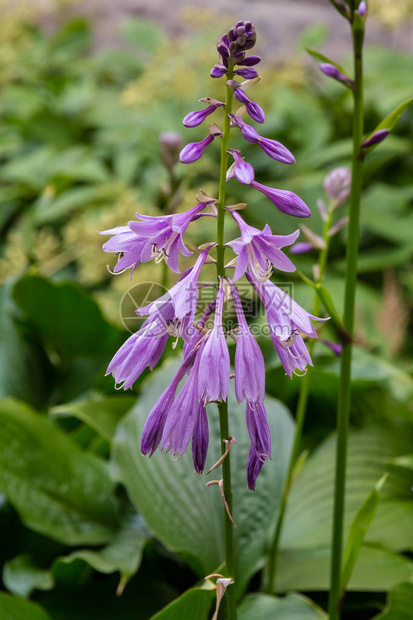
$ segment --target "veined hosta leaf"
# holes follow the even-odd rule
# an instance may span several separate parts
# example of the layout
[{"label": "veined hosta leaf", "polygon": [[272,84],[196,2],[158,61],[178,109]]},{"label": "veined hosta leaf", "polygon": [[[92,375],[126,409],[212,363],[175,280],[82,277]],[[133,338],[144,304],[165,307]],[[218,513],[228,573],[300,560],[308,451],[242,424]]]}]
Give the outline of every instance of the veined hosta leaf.
[{"label": "veined hosta leaf", "polygon": [[15,596],[0,592],[0,616],[2,620],[51,620],[51,618],[47,612],[38,605],[34,603]]},{"label": "veined hosta leaf", "polygon": [[2,575],[4,584],[9,591],[21,597],[29,597],[32,591],[36,589],[45,590],[51,590],[54,586],[54,580],[50,571],[38,567],[33,564],[29,556],[24,555],[20,555],[7,562],[4,566]]},{"label": "veined hosta leaf", "polygon": [[413,583],[403,583],[396,586],[389,594],[386,609],[376,617],[375,615],[375,620],[411,620],[413,607]]},{"label": "veined hosta leaf", "polygon": [[[412,440],[408,425],[401,429],[375,426],[350,432],[349,441],[345,523],[346,537],[358,510],[376,482],[386,471],[390,471],[375,515],[365,537],[365,542],[378,548],[363,547],[348,588],[360,590],[385,590],[399,582],[408,579],[412,573],[413,564],[408,560],[391,552],[413,549],[413,535],[411,524],[413,517],[413,505],[410,491],[413,481],[413,473],[407,469],[390,465],[390,460],[399,454],[405,454]],[[335,437],[329,437],[307,460],[291,491],[281,544],[281,552],[276,584],[279,591],[291,588],[309,590],[328,589],[328,568],[333,506],[334,471]]]},{"label": "veined hosta leaf", "polygon": [[327,614],[308,598],[294,593],[289,593],[286,597],[280,598],[263,594],[251,594],[246,596],[238,608],[238,620],[278,620],[318,620],[327,619]]},{"label": "veined hosta leaf", "polygon": [[68,556],[60,558],[60,561],[67,563],[80,559],[86,562],[96,570],[107,574],[119,571],[121,576],[118,592],[121,593],[129,580],[137,571],[141,562],[143,549],[149,537],[148,533],[139,515],[132,513],[126,517],[119,530],[108,545],[99,551],[88,549],[79,550],[74,552]]},{"label": "veined hosta leaf", "polygon": [[105,462],[78,449],[65,434],[59,431],[49,420],[17,401],[5,400],[0,402],[0,491],[4,493],[15,508],[23,522],[30,528],[62,543],[71,545],[104,543],[112,537],[117,524],[116,508],[113,493],[113,483],[110,479]]},{"label": "veined hosta leaf", "polygon": [[212,603],[215,598],[215,590],[211,589],[207,583],[202,587],[196,587],[189,589],[159,612],[152,616],[151,620],[207,620]]},{"label": "veined hosta leaf", "polygon": [[104,398],[98,398],[85,401],[76,401],[55,407],[51,411],[51,413],[60,416],[72,416],[81,420],[90,426],[104,438],[111,440],[115,432],[117,425],[122,417],[136,402],[136,396],[111,396]]},{"label": "veined hosta leaf", "polygon": [[[119,424],[113,443],[113,458],[116,478],[125,485],[131,500],[144,518],[149,529],[170,550],[184,555],[201,577],[214,571],[224,561],[223,506],[218,486],[208,488],[204,485],[208,480],[220,478],[220,470],[216,470],[207,477],[195,475],[190,449],[181,460],[173,461],[165,454],[155,453],[150,459],[141,455],[139,445],[143,425],[152,406],[178,369],[175,361],[167,364],[145,383],[137,405]],[[235,536],[237,565],[235,578],[240,593],[245,586],[250,576],[264,564],[269,534],[279,500],[293,433],[293,424],[288,412],[280,403],[271,398],[265,399],[273,443],[273,460],[265,464],[258,479],[256,493],[247,490],[246,468],[249,446],[249,438],[245,421],[245,405],[239,406],[231,395],[229,404],[230,416],[230,433],[237,439],[231,450],[231,461],[234,495],[233,517],[237,525]],[[217,409],[215,405],[208,405],[208,415],[210,430],[210,442],[206,470],[219,459],[220,439]]]}]

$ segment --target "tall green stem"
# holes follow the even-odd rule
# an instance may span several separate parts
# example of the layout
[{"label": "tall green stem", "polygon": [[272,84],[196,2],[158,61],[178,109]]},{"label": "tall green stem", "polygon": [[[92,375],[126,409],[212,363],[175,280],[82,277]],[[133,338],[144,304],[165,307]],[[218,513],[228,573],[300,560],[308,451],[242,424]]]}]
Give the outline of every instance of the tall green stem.
[{"label": "tall green stem", "polygon": [[[275,591],[275,587],[277,564],[279,550],[279,546],[289,493],[292,485],[295,468],[299,456],[303,429],[308,401],[309,389],[309,374],[307,373],[301,380],[299,398],[296,411],[296,426],[293,447],[291,453],[286,477],[284,483],[278,515],[275,532],[270,551],[268,564],[264,576],[264,590],[269,593]],[[327,219],[324,224],[323,235],[325,246],[320,252],[318,264],[319,266],[319,272],[317,280],[317,285],[322,283],[327,262],[330,239],[329,234],[332,222],[333,209],[329,207]],[[320,307],[319,295],[315,294],[313,313],[317,317]],[[309,348],[311,354],[314,341],[311,341]]]},{"label": "tall green stem", "polygon": [[[221,140],[221,158],[219,192],[217,207],[217,277],[225,275],[224,258],[225,249],[224,244],[224,237],[226,186],[226,175],[228,164],[228,152],[230,132],[230,120],[229,115],[232,110],[233,91],[226,85],[225,114],[223,132]],[[233,525],[225,509],[224,512],[225,551],[226,571],[226,576],[234,578],[235,569],[234,554]],[[223,489],[230,513],[232,513],[232,496],[231,473],[230,454],[228,453],[222,464]],[[223,455],[226,446],[225,441],[229,439],[228,408],[228,402],[218,403],[221,443],[221,451]],[[230,584],[226,594],[229,620],[237,620],[235,589],[234,586]],[[227,80],[233,79],[233,67],[229,61]]]},{"label": "tall green stem", "polygon": [[[360,155],[360,147],[363,135],[364,114],[363,109],[363,88],[362,55],[364,29],[360,25],[360,20],[354,18],[352,31],[353,37],[354,65],[354,106],[352,176],[345,281],[344,324],[352,339],[354,324],[354,311],[357,277],[357,267],[359,236],[359,218],[363,161]],[[340,577],[342,561],[343,541],[343,527],[345,503],[346,465],[350,406],[352,345],[351,338],[349,343],[343,345],[341,359],[341,369],[338,398],[337,417],[337,439],[332,546],[331,575],[331,580],[329,604],[329,614],[330,620],[337,620],[340,616],[341,603],[340,598]]]}]

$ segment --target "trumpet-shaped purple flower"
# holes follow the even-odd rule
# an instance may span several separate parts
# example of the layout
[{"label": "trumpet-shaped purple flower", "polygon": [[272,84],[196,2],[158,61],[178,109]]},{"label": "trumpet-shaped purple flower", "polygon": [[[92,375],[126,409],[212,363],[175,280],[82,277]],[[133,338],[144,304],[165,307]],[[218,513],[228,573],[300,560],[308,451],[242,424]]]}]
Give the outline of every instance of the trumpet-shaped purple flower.
[{"label": "trumpet-shaped purple flower", "polygon": [[205,404],[212,401],[222,401],[226,400],[229,388],[230,366],[230,358],[225,334],[223,330],[222,319],[224,298],[223,279],[221,278],[216,300],[214,324],[200,353],[198,388],[198,397],[203,400]]},{"label": "trumpet-shaped purple flower", "polygon": [[257,143],[264,151],[270,157],[282,163],[291,164],[295,162],[295,158],[287,148],[277,141],[260,136],[254,127],[246,123],[241,119],[235,115],[230,114],[231,122],[239,127],[245,140],[251,143]]},{"label": "trumpet-shaped purple flower", "polygon": [[282,339],[276,336],[271,332],[271,338],[286,374],[291,378],[293,373],[294,373],[298,370],[305,374],[308,365],[313,366],[311,358],[302,337],[297,330],[292,332],[291,336],[285,340]]},{"label": "trumpet-shaped purple flower", "polygon": [[255,102],[249,98],[249,97],[239,85],[234,91],[234,97],[241,103],[245,105],[248,113],[250,117],[254,120],[259,123],[265,122],[265,114],[261,107]]},{"label": "trumpet-shaped purple flower", "polygon": [[141,452],[145,455],[150,452],[150,457],[155,452],[161,440],[163,431],[167,417],[172,406],[175,398],[176,389],[188,370],[193,360],[185,360],[179,369],[172,381],[157,400],[150,413],[146,421],[142,432],[141,443]]},{"label": "trumpet-shaped purple flower", "polygon": [[183,456],[191,438],[193,435],[193,450],[195,467],[200,474],[204,467],[208,443],[208,426],[204,404],[199,399],[197,390],[201,349],[197,354],[188,378],[173,403],[167,416],[162,435],[161,450],[170,451],[175,455]]},{"label": "trumpet-shaped purple flower", "polygon": [[238,324],[237,339],[235,358],[235,389],[236,397],[239,403],[245,400],[252,401],[263,400],[265,395],[265,365],[263,355],[259,346],[255,339],[251,333],[244,315],[240,298],[237,288],[232,284],[232,295],[236,311]]},{"label": "trumpet-shaped purple flower", "polygon": [[112,374],[117,385],[125,390],[131,388],[133,384],[148,365],[152,371],[158,362],[165,348],[169,335],[166,327],[168,320],[172,319],[173,315],[173,307],[164,309],[163,313],[149,317],[144,323],[139,331],[131,336],[122,346],[117,352],[111,361],[106,371],[106,375]]},{"label": "trumpet-shaped purple flower", "polygon": [[255,483],[265,461],[271,457],[271,435],[264,406],[261,401],[251,402],[247,401],[246,406],[246,422],[251,441],[247,465],[247,474],[248,488],[255,491]]},{"label": "trumpet-shaped purple flower", "polygon": [[239,150],[233,149],[229,149],[228,151],[234,158],[234,163],[229,169],[226,178],[227,182],[233,175],[237,180],[243,184],[249,185],[254,179],[254,169],[252,165],[248,163],[243,159]]},{"label": "trumpet-shaped purple flower", "polygon": [[250,185],[268,197],[279,210],[291,216],[303,218],[311,216],[311,211],[301,198],[291,191],[272,188],[264,185],[255,181],[253,181]]},{"label": "trumpet-shaped purple flower", "polygon": [[139,263],[147,262],[154,258],[157,262],[163,259],[173,271],[180,273],[178,266],[179,251],[185,256],[192,255],[183,242],[182,237],[191,222],[199,218],[204,208],[210,203],[202,202],[185,212],[166,216],[148,216],[140,214],[136,214],[140,221],[130,221],[127,226],[104,231],[100,234],[111,234],[115,236],[103,245],[103,250],[107,252],[116,252],[120,254],[119,259],[113,271],[118,273],[132,266],[132,274]]},{"label": "trumpet-shaped purple flower", "polygon": [[195,127],[199,125],[211,114],[219,107],[223,107],[225,104],[221,102],[212,99],[208,107],[202,110],[197,111],[193,111],[186,115],[183,121],[184,126],[189,127]]},{"label": "trumpet-shaped purple flower", "polygon": [[201,141],[199,142],[188,143],[182,150],[180,154],[180,161],[183,163],[191,163],[200,159],[204,152],[207,146],[212,143],[216,135],[210,134]]},{"label": "trumpet-shaped purple flower", "polygon": [[267,279],[271,274],[273,266],[282,271],[289,272],[295,271],[295,266],[288,257],[287,258],[280,248],[290,245],[296,240],[300,232],[299,230],[289,235],[273,235],[268,223],[262,231],[261,231],[247,224],[238,212],[232,211],[230,212],[240,228],[241,237],[230,242],[228,244],[238,256],[233,280],[236,281],[244,274],[247,269],[253,274],[256,279],[262,281]]}]

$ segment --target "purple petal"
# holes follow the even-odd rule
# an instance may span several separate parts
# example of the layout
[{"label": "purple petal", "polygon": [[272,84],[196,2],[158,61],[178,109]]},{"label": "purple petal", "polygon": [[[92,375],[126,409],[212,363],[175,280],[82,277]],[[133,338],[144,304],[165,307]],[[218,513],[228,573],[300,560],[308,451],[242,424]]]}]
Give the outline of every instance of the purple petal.
[{"label": "purple petal", "polygon": [[250,185],[268,197],[279,210],[289,215],[302,218],[311,216],[311,211],[301,198],[291,191],[272,188],[268,187],[257,182],[253,181]]},{"label": "purple petal", "polygon": [[380,143],[386,139],[390,132],[390,130],[388,129],[382,129],[373,133],[370,138],[369,138],[363,142],[361,146],[362,148],[366,148]]},{"label": "purple petal", "polygon": [[257,77],[258,76],[258,72],[256,69],[247,67],[245,68],[238,69],[234,71],[234,74],[239,75],[245,79],[253,79]]},{"label": "purple petal", "polygon": [[298,242],[290,248],[290,252],[293,254],[298,254],[305,253],[314,249],[312,244],[311,243],[303,242]]},{"label": "purple petal", "polygon": [[215,105],[211,105],[206,108],[202,110],[197,111],[193,111],[186,115],[183,121],[184,126],[189,127],[194,127],[199,125],[212,113],[220,106],[216,104]]},{"label": "purple petal", "polygon": [[245,57],[242,62],[242,65],[247,66],[249,67],[254,66],[260,62],[262,58],[256,55],[251,55]]},{"label": "purple petal", "polygon": [[251,443],[247,466],[247,473],[248,489],[255,490],[256,481],[264,463],[269,458],[271,458],[271,436],[264,406],[261,401],[251,402],[247,401],[246,408],[246,419],[248,431],[251,439]]},{"label": "purple petal", "polygon": [[192,443],[192,453],[194,465],[197,473],[201,474],[204,470],[207,453],[209,440],[209,432],[207,415],[205,407],[201,403],[199,410],[197,421],[193,432]]},{"label": "purple petal", "polygon": [[187,144],[182,150],[180,154],[180,161],[183,163],[191,163],[199,159],[203,154],[206,147],[213,141],[215,136],[209,135],[200,142],[191,143]]},{"label": "purple petal", "polygon": [[262,123],[265,121],[265,114],[260,106],[255,102],[250,99],[243,90],[239,87],[234,91],[234,95],[237,100],[245,105],[247,109],[247,111],[251,118],[257,122]]},{"label": "purple petal", "polygon": [[210,75],[214,78],[219,78],[223,76],[223,75],[227,73],[227,69],[224,64],[218,63],[211,69]]},{"label": "purple petal", "polygon": [[239,151],[233,149],[229,149],[229,151],[233,156],[235,161],[235,165],[232,171],[234,175],[241,184],[247,185],[251,184],[254,179],[255,174],[253,166],[245,161],[242,157]]},{"label": "purple petal", "polygon": [[295,163],[295,159],[291,152],[284,146],[278,141],[266,138],[260,138],[259,145],[264,151],[268,156],[282,163],[291,164]]}]

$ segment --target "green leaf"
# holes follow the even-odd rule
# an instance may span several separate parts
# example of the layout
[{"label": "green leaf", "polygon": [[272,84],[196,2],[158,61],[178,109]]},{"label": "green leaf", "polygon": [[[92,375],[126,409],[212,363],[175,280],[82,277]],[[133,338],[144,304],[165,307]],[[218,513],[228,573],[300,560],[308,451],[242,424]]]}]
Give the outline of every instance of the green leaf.
[{"label": "green leaf", "polygon": [[367,531],[375,515],[379,501],[380,491],[384,483],[387,478],[388,474],[384,474],[364,501],[357,513],[351,525],[346,543],[343,565],[341,573],[341,594],[345,592],[361,549]]},{"label": "green leaf", "polygon": [[413,583],[403,583],[396,586],[389,594],[386,609],[381,613],[375,617],[375,620],[411,620],[413,605]]},{"label": "green leaf", "polygon": [[81,207],[87,207],[101,200],[105,195],[100,184],[96,186],[84,186],[71,188],[54,198],[48,199],[46,202],[42,201],[37,203],[34,215],[36,225],[43,225],[51,223],[63,217],[67,217],[69,213]]},{"label": "green leaf", "polygon": [[140,48],[146,52],[153,54],[159,49],[162,44],[164,39],[164,35],[160,28],[151,20],[140,17],[130,18],[121,24],[120,31],[123,38],[129,43]]},{"label": "green leaf", "polygon": [[205,586],[192,588],[183,593],[180,597],[173,601],[163,609],[151,617],[151,620],[207,620],[209,616],[209,610],[215,597],[215,590],[208,588],[208,584],[203,585]]},{"label": "green leaf", "polygon": [[80,287],[72,283],[54,284],[41,277],[28,275],[17,282],[14,287],[13,294],[14,298],[24,314],[24,317],[30,321],[46,350],[58,356],[63,363],[78,357],[84,357],[93,358],[110,355],[114,351],[120,335],[119,330],[111,326],[104,320],[97,304],[92,298],[87,296]]},{"label": "green leaf", "polygon": [[340,65],[325,55],[317,51],[307,47],[306,50],[317,62],[322,63],[326,63],[331,64],[336,67],[339,71],[348,77],[347,74],[346,70]]},{"label": "green leaf", "polygon": [[[413,103],[413,98],[409,98],[393,110],[387,117],[383,119],[369,135],[365,138],[364,138],[363,142],[369,140],[377,131],[385,129],[392,130],[395,126],[399,120],[404,111]],[[363,152],[370,152],[380,144],[376,144],[371,146],[363,148]]]},{"label": "green leaf", "polygon": [[26,526],[55,540],[70,545],[104,543],[112,537],[117,521],[113,487],[105,462],[90,454],[83,453],[61,432],[49,421],[18,401],[6,400],[0,402],[0,489],[7,497]]},{"label": "green leaf", "polygon": [[[144,519],[150,531],[170,550],[184,555],[201,577],[212,572],[223,562],[224,537],[223,526],[223,504],[217,487],[206,488],[205,483],[220,476],[219,469],[207,477],[195,475],[191,455],[189,449],[181,460],[173,461],[165,454],[155,453],[150,459],[141,455],[139,445],[143,425],[152,406],[162,391],[170,382],[178,367],[177,362],[169,360],[161,370],[157,372],[145,383],[137,405],[119,424],[113,443],[114,474],[125,485],[131,500]],[[266,404],[273,444],[273,460],[265,464],[258,480],[256,493],[247,490],[246,467],[250,442],[245,422],[245,406],[237,404],[231,395],[230,400],[230,433],[236,437],[236,443],[231,450],[234,493],[233,516],[237,525],[235,540],[237,564],[236,569],[236,582],[240,591],[244,588],[250,576],[264,565],[269,534],[279,501],[293,434],[293,425],[287,410],[274,399],[268,398]],[[210,444],[206,470],[218,460],[220,441],[217,407],[210,404],[208,411],[210,430]]]},{"label": "green leaf", "polygon": [[50,363],[37,345],[25,339],[23,334],[14,320],[18,310],[12,299],[12,283],[7,283],[0,290],[0,397],[17,397],[34,406],[42,406],[48,395],[48,375],[51,369]]},{"label": "green leaf", "polygon": [[[330,568],[331,562],[330,551],[328,547],[310,549],[303,549],[299,551],[282,551],[278,557],[276,586],[277,592],[284,592],[293,589],[308,591],[328,591],[330,586]],[[402,581],[406,581],[413,577],[413,562],[400,555],[378,548],[363,546],[348,586],[347,590],[362,592],[385,592]]]},{"label": "green leaf", "polygon": [[14,594],[25,598],[30,596],[33,590],[37,589],[42,590],[51,590],[54,586],[54,580],[50,571],[38,567],[33,564],[29,556],[25,555],[20,555],[5,563],[3,570],[3,582],[6,588]]},{"label": "green leaf", "polygon": [[412,454],[404,456],[398,457],[392,460],[392,464],[396,465],[410,469],[413,469],[413,454]]},{"label": "green leaf", "polygon": [[51,411],[52,414],[59,416],[72,416],[86,423],[104,438],[111,440],[119,422],[124,415],[136,402],[136,396],[111,396],[104,398],[97,396],[89,401],[76,401],[55,407]]},{"label": "green leaf", "polygon": [[51,617],[39,605],[11,595],[0,592],[0,616],[2,620],[51,620]]},{"label": "green leaf", "polygon": [[245,597],[238,608],[238,620],[278,620],[318,620],[327,619],[327,614],[309,599],[301,595],[293,593],[289,593],[286,597],[280,598],[263,594],[250,594]]},{"label": "green leaf", "polygon": [[137,571],[140,565],[142,557],[143,549],[149,537],[148,533],[140,517],[135,513],[131,513],[124,520],[120,528],[108,545],[99,551],[95,551],[88,549],[79,550],[74,552],[68,556],[60,558],[59,561],[66,563],[70,563],[80,559],[86,562],[96,570],[102,573],[108,574],[119,571],[121,576],[118,592],[120,595],[129,580]]}]

